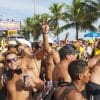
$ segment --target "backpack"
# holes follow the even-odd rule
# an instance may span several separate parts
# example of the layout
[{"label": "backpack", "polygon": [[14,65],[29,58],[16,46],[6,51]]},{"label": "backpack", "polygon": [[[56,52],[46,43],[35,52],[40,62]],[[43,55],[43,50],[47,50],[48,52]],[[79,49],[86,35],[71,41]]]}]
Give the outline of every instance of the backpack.
[{"label": "backpack", "polygon": [[72,90],[76,90],[76,87],[73,85],[69,85],[68,87],[67,85],[57,100],[64,100],[64,99],[66,95],[67,94],[71,92]]},{"label": "backpack", "polygon": [[[57,100],[64,100],[66,95],[72,91],[73,90],[77,90],[79,92],[73,83],[69,85],[65,87],[65,88]],[[80,92],[85,98],[87,98],[86,91],[87,90],[84,90]]]},{"label": "backpack", "polygon": [[55,100],[54,97],[54,93],[56,88],[53,87],[49,92],[44,95],[42,99],[45,100]]},{"label": "backpack", "polygon": [[[68,87],[70,84],[66,82],[65,82],[61,84],[56,87],[53,87],[49,92],[44,95],[43,96],[43,100],[55,100],[54,94],[57,88],[59,87],[63,87],[64,86]],[[64,91],[66,90],[68,89],[64,89]],[[67,91],[67,93],[68,93],[68,92]]]}]

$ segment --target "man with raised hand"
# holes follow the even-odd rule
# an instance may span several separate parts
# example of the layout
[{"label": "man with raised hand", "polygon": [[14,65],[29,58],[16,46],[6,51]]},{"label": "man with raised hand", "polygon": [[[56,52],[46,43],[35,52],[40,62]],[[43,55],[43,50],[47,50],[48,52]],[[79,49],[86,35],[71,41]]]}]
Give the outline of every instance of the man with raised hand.
[{"label": "man with raised hand", "polygon": [[50,40],[48,38],[49,28],[48,24],[44,22],[43,23],[43,27],[42,25],[43,33],[43,37],[44,43],[45,55],[44,60],[45,66],[44,64],[45,68],[46,72],[45,70],[46,74],[45,76],[47,77],[45,77],[47,82],[47,86],[50,85],[52,86],[52,79],[53,81],[52,77],[55,66],[60,62],[60,58],[58,53],[54,48],[53,50],[52,45],[50,45],[48,40]]},{"label": "man with raised hand", "polygon": [[53,75],[53,81],[54,83],[58,83],[62,81],[63,82],[71,82],[71,80],[70,76],[68,72],[68,67],[69,63],[76,59],[77,52],[72,44],[66,44],[66,45],[62,47],[59,51],[60,59],[60,63],[58,64],[57,65],[54,70]]}]

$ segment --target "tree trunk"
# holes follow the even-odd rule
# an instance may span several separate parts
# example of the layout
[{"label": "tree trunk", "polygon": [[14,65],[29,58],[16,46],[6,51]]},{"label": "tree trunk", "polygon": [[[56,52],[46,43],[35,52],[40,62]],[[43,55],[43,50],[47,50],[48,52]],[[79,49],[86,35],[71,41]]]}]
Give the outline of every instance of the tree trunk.
[{"label": "tree trunk", "polygon": [[76,41],[78,38],[78,24],[76,22]]},{"label": "tree trunk", "polygon": [[57,28],[56,32],[57,30],[57,41],[59,41],[59,32],[58,34],[59,27],[58,20],[56,20]]},{"label": "tree trunk", "polygon": [[29,33],[26,33],[25,35],[25,39],[29,40]]},{"label": "tree trunk", "polygon": [[57,41],[59,41],[59,36],[57,32]]}]

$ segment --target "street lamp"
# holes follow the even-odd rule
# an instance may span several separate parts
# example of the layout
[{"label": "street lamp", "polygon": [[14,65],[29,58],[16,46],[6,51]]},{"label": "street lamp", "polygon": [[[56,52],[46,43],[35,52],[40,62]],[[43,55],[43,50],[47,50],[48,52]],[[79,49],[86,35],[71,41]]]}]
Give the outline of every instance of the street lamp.
[{"label": "street lamp", "polygon": [[35,15],[35,0],[34,1],[34,17]]}]

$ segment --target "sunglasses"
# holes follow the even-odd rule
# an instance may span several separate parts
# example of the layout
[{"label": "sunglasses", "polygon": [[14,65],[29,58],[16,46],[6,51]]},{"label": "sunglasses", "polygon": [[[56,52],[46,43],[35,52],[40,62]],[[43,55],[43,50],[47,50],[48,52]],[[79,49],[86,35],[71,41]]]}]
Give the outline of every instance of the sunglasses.
[{"label": "sunglasses", "polygon": [[18,57],[14,58],[8,59],[7,60],[6,59],[7,63],[11,63],[13,61],[14,62],[18,61]]}]

